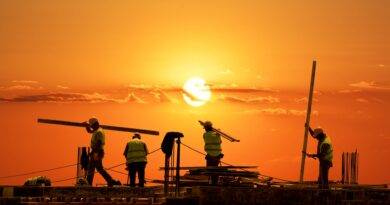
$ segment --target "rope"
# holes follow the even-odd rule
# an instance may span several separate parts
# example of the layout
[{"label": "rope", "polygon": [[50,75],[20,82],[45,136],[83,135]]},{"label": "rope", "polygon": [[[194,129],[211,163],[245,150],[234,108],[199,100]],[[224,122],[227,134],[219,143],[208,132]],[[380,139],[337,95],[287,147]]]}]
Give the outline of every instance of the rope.
[{"label": "rope", "polygon": [[[104,168],[104,170],[109,171],[111,171],[119,173],[119,171],[113,170],[111,170],[117,167],[119,167],[126,164],[126,161],[125,163],[121,163],[107,168]],[[67,178],[54,181],[51,182],[54,183],[66,181],[72,180],[77,178],[79,177],[70,177],[72,178]],[[148,155],[150,155],[156,152],[162,148],[158,148],[154,150],[153,151],[148,153]],[[124,173],[122,172],[122,174],[126,174]],[[97,173],[97,171],[94,172]]]},{"label": "rope", "polygon": [[34,174],[45,172],[47,172],[61,169],[74,166],[78,165],[77,163],[75,164],[65,165],[63,166],[47,169],[35,171],[29,172],[18,174],[5,176],[1,176],[0,178],[2,179],[6,178],[10,178],[24,176]]},{"label": "rope", "polygon": [[[289,182],[294,182],[292,181],[280,178],[270,176],[262,174],[259,173],[260,176],[276,179],[280,181]],[[206,154],[187,145],[183,143],[180,143],[184,146],[188,148],[193,151],[205,156],[206,156]],[[235,166],[231,164],[223,161],[221,161],[221,163],[229,166]],[[238,168],[244,171],[249,172],[249,171],[243,168]]]},{"label": "rope", "polygon": [[153,151],[148,153],[148,155],[150,155],[156,152],[161,149],[161,148],[161,147],[154,150]]}]

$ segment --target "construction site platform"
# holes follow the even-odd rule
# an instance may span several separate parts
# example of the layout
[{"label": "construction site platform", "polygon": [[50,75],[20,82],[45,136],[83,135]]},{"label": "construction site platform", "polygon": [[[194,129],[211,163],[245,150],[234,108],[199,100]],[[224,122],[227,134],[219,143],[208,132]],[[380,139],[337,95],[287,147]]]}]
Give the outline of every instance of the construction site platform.
[{"label": "construction site platform", "polygon": [[114,187],[34,187],[12,186],[0,186],[0,192],[2,195],[0,202],[1,205],[25,204],[45,205],[54,204],[123,204],[162,204],[217,205],[226,205],[235,204],[240,205],[269,204],[286,205],[284,204],[304,205],[308,204],[313,205],[328,204],[326,205],[346,204],[350,205],[359,204],[390,204],[390,189],[380,186],[363,186],[359,185],[343,186],[334,186],[329,190],[321,190],[312,185],[290,184],[269,185],[261,185],[256,187],[212,186],[197,186],[183,187],[181,192],[180,197],[164,197],[161,186],[156,186],[141,188],[133,188],[124,186]]}]

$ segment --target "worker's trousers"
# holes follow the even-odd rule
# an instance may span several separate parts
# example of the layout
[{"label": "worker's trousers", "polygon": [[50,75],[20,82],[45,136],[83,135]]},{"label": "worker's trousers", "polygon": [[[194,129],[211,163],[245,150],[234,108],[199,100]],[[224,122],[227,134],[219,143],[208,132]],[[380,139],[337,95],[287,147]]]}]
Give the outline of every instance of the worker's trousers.
[{"label": "worker's trousers", "polygon": [[136,175],[137,173],[138,175],[139,187],[144,187],[145,181],[145,170],[147,162],[133,162],[127,164],[128,170],[129,171],[130,185],[131,187],[135,187]]},{"label": "worker's trousers", "polygon": [[[220,162],[220,160],[223,156],[223,154],[218,155],[220,156],[216,156],[206,155],[205,160],[206,158],[206,166],[219,166]],[[211,183],[212,185],[216,185],[218,182],[218,176],[212,176],[210,177],[211,179]]]},{"label": "worker's trousers", "polygon": [[108,185],[110,185],[112,184],[114,180],[112,178],[106,171],[103,167],[102,161],[104,156],[104,151],[103,153],[99,153],[99,156],[96,158],[94,158],[93,153],[93,151],[90,155],[89,164],[88,162],[87,179],[88,183],[92,186],[95,170],[96,169],[99,173],[104,178]]},{"label": "worker's trousers", "polygon": [[318,180],[318,184],[320,189],[329,189],[329,179],[328,181],[329,174],[329,170],[331,166],[332,168],[332,163],[328,161],[322,160],[320,160],[319,175]]}]

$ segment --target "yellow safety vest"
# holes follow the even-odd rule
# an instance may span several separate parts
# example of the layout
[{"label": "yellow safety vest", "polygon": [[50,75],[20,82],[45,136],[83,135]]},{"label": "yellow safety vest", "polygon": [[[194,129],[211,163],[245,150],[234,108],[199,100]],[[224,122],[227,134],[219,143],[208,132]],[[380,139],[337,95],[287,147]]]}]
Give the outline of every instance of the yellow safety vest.
[{"label": "yellow safety vest", "polygon": [[[101,149],[101,151],[104,147],[105,143],[105,136],[104,132],[102,128],[99,128],[99,129],[93,132],[92,134],[91,143],[90,147],[93,149],[97,150]],[[99,141],[101,141],[101,145],[100,147],[96,147],[98,146],[97,143]]]},{"label": "yellow safety vest", "polygon": [[333,152],[332,143],[330,137],[326,136],[326,137],[320,144],[319,148],[320,153],[322,153],[322,149],[325,144],[328,144],[330,148],[329,148],[325,154],[324,158],[322,159],[328,161],[328,162],[332,162],[333,160]]},{"label": "yellow safety vest", "polygon": [[146,159],[147,154],[146,147],[145,143],[139,140],[135,140],[135,139],[128,142],[128,148],[126,158],[127,163],[140,162],[147,162],[147,157]]},{"label": "yellow safety vest", "polygon": [[203,136],[204,140],[205,143],[204,148],[207,154],[211,156],[218,156],[220,155],[222,151],[221,146],[222,141],[220,135],[217,133],[213,131],[207,131],[209,132],[205,132]]}]

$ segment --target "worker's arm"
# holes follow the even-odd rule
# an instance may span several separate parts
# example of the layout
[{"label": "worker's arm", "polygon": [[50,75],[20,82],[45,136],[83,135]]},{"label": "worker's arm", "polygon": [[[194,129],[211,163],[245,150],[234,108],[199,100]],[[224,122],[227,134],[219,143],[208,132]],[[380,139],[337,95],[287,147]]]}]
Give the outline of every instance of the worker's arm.
[{"label": "worker's arm", "polygon": [[305,124],[305,128],[306,126],[311,136],[314,136],[314,132],[310,126],[306,123]]},{"label": "worker's arm", "polygon": [[128,150],[129,148],[127,143],[123,153],[124,156],[127,157]]},{"label": "worker's arm", "polygon": [[88,133],[92,133],[93,131],[93,130],[90,126],[88,122],[83,122],[83,123],[85,126],[86,130]]},{"label": "worker's arm", "polygon": [[303,151],[301,152],[306,155],[308,157],[315,159],[317,158],[317,154],[310,154]]},{"label": "worker's arm", "polygon": [[147,156],[149,153],[146,143],[144,143],[145,154],[146,152]]},{"label": "worker's arm", "polygon": [[96,144],[94,144],[94,147],[92,147],[93,150],[98,151],[102,151],[103,147],[103,134],[100,132],[99,132],[95,135],[97,135],[96,138]]}]

